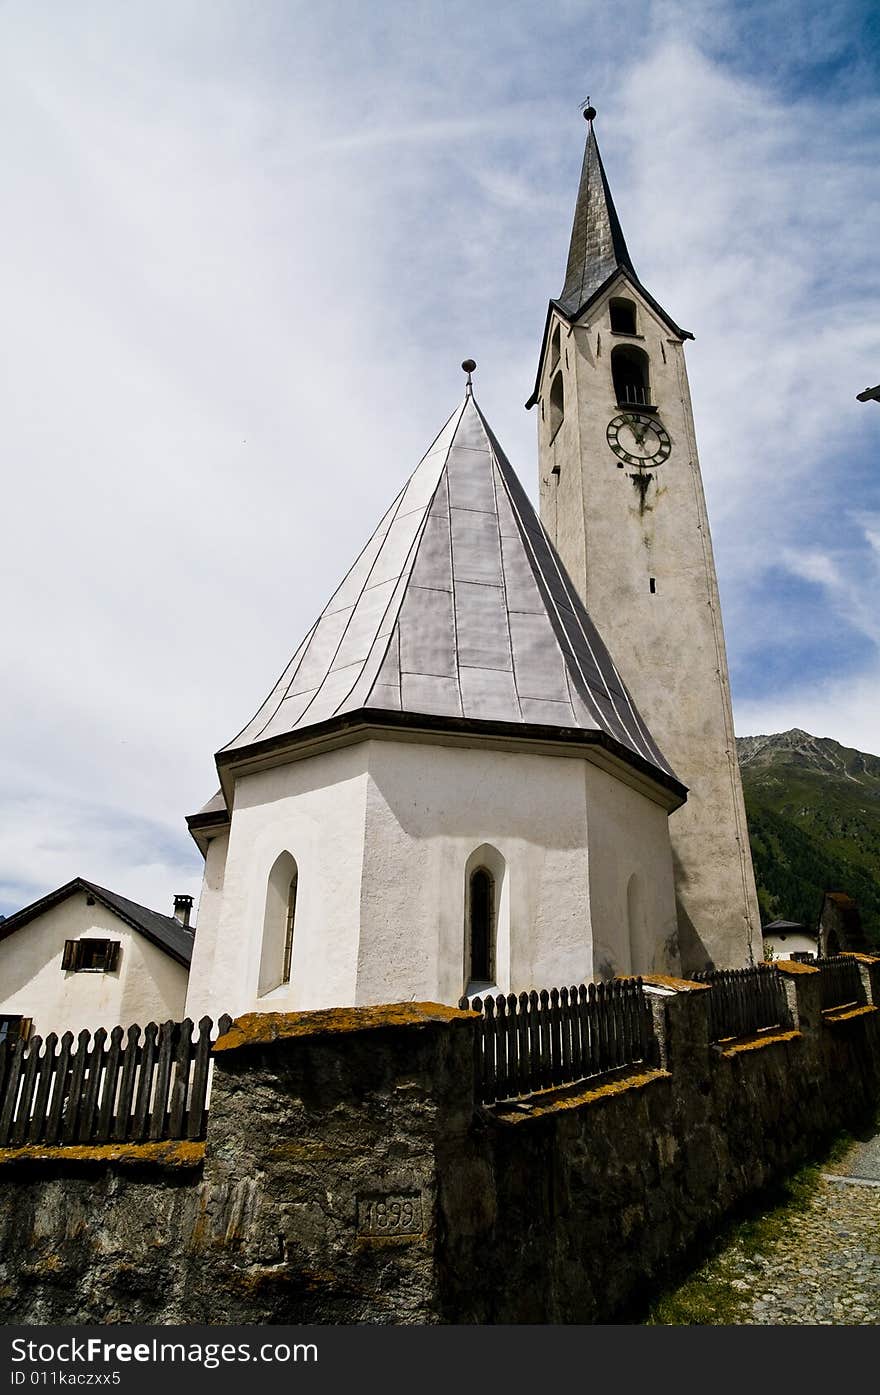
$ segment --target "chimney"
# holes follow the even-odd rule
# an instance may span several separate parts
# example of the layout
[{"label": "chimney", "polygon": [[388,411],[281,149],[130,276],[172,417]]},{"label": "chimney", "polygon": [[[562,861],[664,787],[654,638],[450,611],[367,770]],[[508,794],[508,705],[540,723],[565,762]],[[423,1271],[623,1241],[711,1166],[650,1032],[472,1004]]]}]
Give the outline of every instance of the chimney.
[{"label": "chimney", "polygon": [[184,928],[189,928],[193,902],[193,896],[184,894],[179,894],[174,896],[174,915]]}]

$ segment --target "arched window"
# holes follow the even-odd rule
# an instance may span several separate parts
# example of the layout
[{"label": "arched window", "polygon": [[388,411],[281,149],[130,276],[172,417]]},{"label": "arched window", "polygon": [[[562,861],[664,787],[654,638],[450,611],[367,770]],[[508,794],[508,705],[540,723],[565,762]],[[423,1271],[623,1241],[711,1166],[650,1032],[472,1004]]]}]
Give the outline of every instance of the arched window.
[{"label": "arched window", "polygon": [[468,947],[469,971],[468,977],[471,984],[490,984],[494,982],[495,932],[495,881],[490,871],[484,867],[478,867],[470,875],[468,915],[469,943]]},{"label": "arched window", "polygon": [[624,299],[612,299],[609,304],[610,324],[612,332],[632,335],[636,335],[636,307],[634,302]]},{"label": "arched window", "polygon": [[298,882],[298,869],[295,859],[287,852],[283,852],[276,860],[270,872],[267,887],[258,988],[260,997],[289,982],[291,974]]},{"label": "arched window", "polygon": [[564,415],[564,388],[562,371],[560,370],[552,380],[549,403],[550,409],[550,439],[552,440],[562,423]]},{"label": "arched window", "polygon": [[612,350],[611,356],[612,378],[618,404],[624,406],[651,406],[649,370],[649,360],[647,354],[638,347],[630,345],[619,345]]}]

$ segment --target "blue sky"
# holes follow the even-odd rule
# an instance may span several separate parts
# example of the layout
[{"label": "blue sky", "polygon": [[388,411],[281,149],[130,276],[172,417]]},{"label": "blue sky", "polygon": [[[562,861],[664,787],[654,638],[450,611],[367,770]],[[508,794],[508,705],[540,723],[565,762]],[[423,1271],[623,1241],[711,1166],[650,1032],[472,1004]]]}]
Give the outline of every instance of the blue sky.
[{"label": "blue sky", "polygon": [[880,38],[876,6],[636,0],[632,3],[294,3],[39,4],[0,3],[0,136],[4,182],[0,396],[7,463],[2,557],[6,667],[0,806],[0,910],[11,910],[79,873],[159,908],[200,885],[200,860],[182,821],[215,790],[212,754],[246,721],[461,392],[460,359],[476,357],[479,401],[534,498],[535,420],[526,411],[547,300],[560,289],[585,131],[577,107],[591,93],[605,163],[637,272],[672,316],[695,333],[688,364],[722,595],[739,733],[804,728],[879,752],[880,406],[855,402],[856,391],[880,381],[880,265],[876,253],[880,158]]}]

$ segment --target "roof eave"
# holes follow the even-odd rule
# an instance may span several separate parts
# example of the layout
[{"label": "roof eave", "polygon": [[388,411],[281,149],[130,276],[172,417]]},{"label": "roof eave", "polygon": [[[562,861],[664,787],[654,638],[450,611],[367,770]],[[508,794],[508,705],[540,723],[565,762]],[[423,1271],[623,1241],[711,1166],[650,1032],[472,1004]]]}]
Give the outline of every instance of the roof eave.
[{"label": "roof eave", "polygon": [[187,829],[203,856],[206,856],[210,838],[228,829],[231,821],[229,813],[225,810],[208,813],[198,813],[186,817]]},{"label": "roof eave", "polygon": [[336,716],[314,726],[261,741],[233,751],[222,750],[215,758],[222,787],[230,801],[236,777],[290,760],[301,759],[327,749],[376,737],[410,739],[444,737],[453,742],[488,744],[537,748],[540,752],[586,756],[602,751],[615,766],[624,766],[635,775],[647,794],[671,813],[687,799],[687,787],[601,730],[589,730],[365,708]]}]

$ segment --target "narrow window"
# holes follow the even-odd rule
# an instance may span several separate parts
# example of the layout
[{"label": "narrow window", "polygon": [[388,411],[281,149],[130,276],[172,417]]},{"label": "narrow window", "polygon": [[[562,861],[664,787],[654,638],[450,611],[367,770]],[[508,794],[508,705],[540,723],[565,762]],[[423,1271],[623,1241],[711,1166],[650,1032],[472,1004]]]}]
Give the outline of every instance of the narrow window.
[{"label": "narrow window", "polygon": [[263,995],[290,982],[298,884],[298,868],[295,860],[289,852],[282,852],[276,860],[269,874],[266,895],[258,985],[258,995]]},{"label": "narrow window", "polygon": [[62,970],[68,972],[112,972],[117,968],[119,956],[120,944],[111,940],[86,938],[78,940],[66,940],[62,960]]},{"label": "narrow window", "polygon": [[656,580],[653,576],[649,580],[649,587],[651,595],[656,593]]},{"label": "narrow window", "polygon": [[613,299],[610,303],[610,327],[613,332],[631,335],[636,335],[636,307],[632,301],[620,299]]},{"label": "narrow window", "polygon": [[561,327],[557,326],[552,336],[551,343],[551,356],[550,371],[553,372],[559,362],[561,351]]},{"label": "narrow window", "polygon": [[632,345],[619,345],[612,350],[611,361],[613,383],[618,404],[622,406],[650,407],[649,356],[642,350]]},{"label": "narrow window", "polygon": [[285,937],[282,971],[282,983],[289,983],[290,979],[297,891],[298,875],[295,871],[290,883],[288,894]]},{"label": "narrow window", "polygon": [[564,391],[562,370],[560,370],[553,379],[550,392],[550,440],[552,441],[562,423],[564,415]]},{"label": "narrow window", "polygon": [[471,984],[491,984],[494,978],[495,883],[491,873],[485,867],[479,867],[471,874],[469,890],[469,980]]}]

